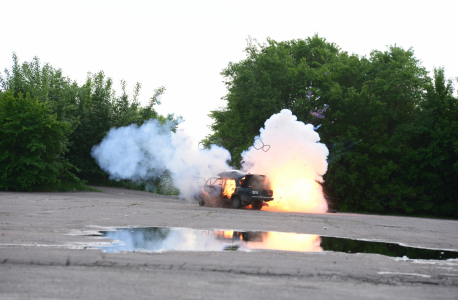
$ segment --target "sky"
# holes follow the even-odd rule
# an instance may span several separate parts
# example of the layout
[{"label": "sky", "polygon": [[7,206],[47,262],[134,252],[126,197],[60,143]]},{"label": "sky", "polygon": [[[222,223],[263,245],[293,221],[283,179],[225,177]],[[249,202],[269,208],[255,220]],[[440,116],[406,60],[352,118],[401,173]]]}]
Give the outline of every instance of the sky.
[{"label": "sky", "polygon": [[128,83],[128,90],[133,91],[134,83],[139,82],[143,85],[139,100],[145,105],[156,87],[165,86],[166,92],[161,99],[162,104],[155,109],[162,114],[174,113],[183,117],[185,121],[179,126],[198,142],[212,131],[207,127],[213,122],[208,113],[227,104],[221,99],[227,92],[220,72],[231,62],[237,62],[245,58],[244,50],[249,36],[262,43],[269,37],[278,41],[307,38],[315,34],[337,44],[343,51],[368,56],[372,50],[386,50],[387,46],[395,44],[406,49],[413,47],[415,55],[430,72],[436,67],[444,67],[446,76],[450,78],[458,77],[458,61],[455,33],[458,1],[389,1],[252,1],[182,0],[154,1],[77,0],[41,1],[0,0],[2,31],[0,42],[0,70],[12,67],[12,53],[16,52],[21,62],[30,60],[37,55],[43,63],[49,63],[55,68],[62,69],[64,75],[83,84],[89,72],[95,73],[101,70],[114,81],[116,90],[120,92],[119,82],[123,79]]}]

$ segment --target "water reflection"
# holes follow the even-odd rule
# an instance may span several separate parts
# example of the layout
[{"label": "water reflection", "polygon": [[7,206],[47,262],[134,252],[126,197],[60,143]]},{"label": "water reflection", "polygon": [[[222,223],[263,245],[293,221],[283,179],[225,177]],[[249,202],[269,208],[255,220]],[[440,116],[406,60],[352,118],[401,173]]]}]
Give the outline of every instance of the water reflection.
[{"label": "water reflection", "polygon": [[374,253],[388,256],[399,257],[406,256],[411,259],[439,259],[458,258],[458,252],[426,249],[407,247],[391,243],[373,242],[332,237],[321,237],[317,235],[277,232],[252,232],[230,231],[199,230],[184,228],[153,227],[145,228],[120,228],[115,231],[101,231],[102,236],[117,241],[107,246],[97,247],[108,252],[132,251],[161,252],[173,250],[178,251],[246,251],[252,249],[293,251],[304,252],[311,252],[330,251],[350,253]]}]

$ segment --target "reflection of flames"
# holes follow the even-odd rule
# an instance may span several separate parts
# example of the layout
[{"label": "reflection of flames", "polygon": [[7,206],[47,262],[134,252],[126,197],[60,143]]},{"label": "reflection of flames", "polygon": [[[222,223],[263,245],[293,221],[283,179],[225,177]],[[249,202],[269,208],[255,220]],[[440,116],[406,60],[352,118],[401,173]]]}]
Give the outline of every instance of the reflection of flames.
[{"label": "reflection of flames", "polygon": [[[230,231],[216,231],[215,234],[218,238],[231,240],[232,241],[243,241],[244,248],[253,249],[267,249],[289,251],[312,252],[319,252],[324,251],[320,245],[321,239],[318,235],[302,234],[278,232],[245,232],[247,233]],[[243,235],[247,235],[244,240]]]},{"label": "reflection of flames", "polygon": [[[214,231],[215,235],[219,238],[226,239],[232,239],[234,238],[239,239],[236,234],[236,236],[234,236],[234,231]],[[241,240],[241,235],[240,238]]]},{"label": "reflection of flames", "polygon": [[319,252],[323,251],[320,245],[321,241],[320,237],[316,235],[300,234],[291,233],[273,232],[264,232],[265,235],[262,242],[249,242],[251,241],[246,242],[248,248],[253,249],[273,249],[287,251],[296,251],[315,252]]},{"label": "reflection of flames", "polygon": [[225,182],[224,189],[222,192],[223,196],[225,196],[228,198],[230,198],[234,192],[236,187],[236,185],[235,180],[231,179],[226,179]]}]

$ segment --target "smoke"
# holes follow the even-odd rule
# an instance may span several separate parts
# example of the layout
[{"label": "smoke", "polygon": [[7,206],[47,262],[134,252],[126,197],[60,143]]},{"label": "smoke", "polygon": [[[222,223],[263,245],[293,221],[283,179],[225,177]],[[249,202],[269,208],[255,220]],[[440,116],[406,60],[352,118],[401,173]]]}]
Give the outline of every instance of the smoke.
[{"label": "smoke", "polygon": [[242,169],[247,172],[266,175],[271,182],[274,193],[275,201],[270,202],[270,207],[264,210],[309,212],[322,213],[327,211],[327,204],[322,192],[322,188],[317,182],[323,182],[322,176],[327,172],[327,158],[329,152],[325,144],[319,143],[320,138],[313,125],[297,121],[297,117],[293,115],[290,110],[284,109],[280,113],[272,115],[265,123],[265,127],[260,129],[259,138],[264,145],[270,145],[269,151],[261,151],[259,143],[255,138],[255,144],[242,154],[243,160]]},{"label": "smoke", "polygon": [[[189,199],[200,193],[205,180],[225,170],[231,169],[226,163],[230,158],[229,151],[214,144],[210,149],[199,149],[196,142],[183,131],[172,132],[173,122],[162,124],[156,120],[151,120],[139,127],[135,124],[119,128],[112,128],[100,144],[93,147],[92,155],[103,170],[109,173],[111,179],[147,180],[161,176],[166,169],[170,172],[174,186],[178,188],[182,197]],[[265,175],[270,180],[275,199],[265,210],[307,212],[323,213],[327,211],[327,204],[322,193],[321,185],[316,182],[323,182],[322,176],[327,172],[327,158],[329,152],[326,146],[320,142],[320,137],[312,125],[299,122],[289,109],[273,115],[265,123],[265,127],[260,129],[260,135],[255,138],[253,146],[242,154],[242,169],[247,172]]]},{"label": "smoke", "polygon": [[209,178],[224,170],[231,169],[225,162],[231,158],[229,152],[221,147],[214,146],[209,149],[200,150],[192,146],[197,144],[182,131],[172,132],[172,128],[176,123],[169,121],[163,124],[155,120],[150,120],[139,127],[134,124],[124,127],[111,129],[99,145],[94,146],[91,153],[101,168],[109,174],[112,180],[128,179],[134,181],[155,179],[164,174],[165,169],[170,172],[174,185],[178,188],[182,197],[190,199],[200,192],[200,186],[204,183],[198,177]]}]

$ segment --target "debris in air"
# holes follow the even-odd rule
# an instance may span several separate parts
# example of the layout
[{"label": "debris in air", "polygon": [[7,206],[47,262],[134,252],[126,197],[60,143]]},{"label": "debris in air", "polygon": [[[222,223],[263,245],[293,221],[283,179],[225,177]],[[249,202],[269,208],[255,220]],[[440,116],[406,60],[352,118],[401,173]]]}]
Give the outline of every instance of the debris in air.
[{"label": "debris in air", "polygon": [[[324,118],[324,115],[321,114],[324,113],[327,109],[330,106],[327,104],[325,104],[323,109],[319,109],[315,112],[314,113],[311,109],[309,113],[316,117],[317,118],[321,119]],[[316,107],[315,109],[317,109]]]},{"label": "debris in air", "polygon": [[269,145],[265,145],[261,139],[259,138],[255,138],[255,140],[253,144],[253,147],[257,150],[261,150],[265,152],[269,151],[271,146]]}]

